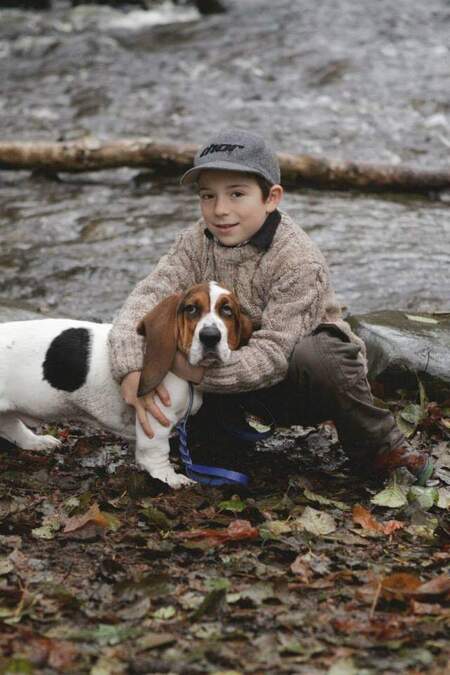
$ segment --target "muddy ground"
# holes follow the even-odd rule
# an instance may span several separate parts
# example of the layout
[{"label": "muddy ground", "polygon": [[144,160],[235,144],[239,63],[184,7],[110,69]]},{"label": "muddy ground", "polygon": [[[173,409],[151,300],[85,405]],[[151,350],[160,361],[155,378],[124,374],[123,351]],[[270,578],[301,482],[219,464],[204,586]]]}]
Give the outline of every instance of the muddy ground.
[{"label": "muddy ground", "polygon": [[[0,673],[89,673],[96,675],[123,673],[291,673],[343,675],[381,673],[448,673],[450,608],[450,517],[450,407],[422,401],[422,405],[398,400],[390,403],[415,445],[428,449],[439,462],[435,479],[422,489],[408,487],[402,474],[385,491],[379,481],[358,479],[351,475],[331,424],[317,429],[279,429],[273,437],[241,456],[236,467],[250,475],[250,488],[196,486],[175,493],[136,469],[132,450],[115,437],[73,427],[46,428],[63,441],[59,451],[46,455],[20,450],[2,441],[0,448]],[[224,438],[215,448],[192,447],[196,458],[229,467],[226,445],[235,459],[239,449]],[[177,459],[175,437],[172,456]]]}]

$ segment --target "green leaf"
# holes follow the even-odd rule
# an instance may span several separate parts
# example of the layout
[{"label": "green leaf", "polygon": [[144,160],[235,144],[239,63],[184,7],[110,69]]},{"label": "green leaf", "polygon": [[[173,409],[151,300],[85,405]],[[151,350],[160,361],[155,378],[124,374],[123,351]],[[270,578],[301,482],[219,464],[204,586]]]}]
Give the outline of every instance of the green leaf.
[{"label": "green leaf", "polygon": [[411,486],[408,493],[408,497],[409,501],[417,501],[423,510],[427,511],[437,504],[439,500],[439,492],[435,487],[431,487]]},{"label": "green leaf", "polygon": [[176,613],[176,608],[172,606],[165,606],[167,607],[162,607],[157,610],[153,613],[153,618],[157,619],[158,620],[169,620],[175,617]]},{"label": "green leaf", "polygon": [[2,664],[1,669],[1,674],[4,675],[20,674],[23,675],[31,675],[34,671],[32,663],[28,659],[19,656],[10,658],[6,663]]},{"label": "green leaf", "polygon": [[394,508],[398,508],[408,503],[408,501],[405,488],[394,483],[392,483],[380,492],[375,495],[371,500],[371,502],[379,506]]},{"label": "green leaf", "polygon": [[226,578],[213,578],[215,579],[210,579],[206,581],[206,586],[209,591],[216,590],[223,590],[227,591],[230,589],[231,585],[230,581]]},{"label": "green leaf", "polygon": [[336,525],[332,516],[326,513],[307,506],[304,510],[302,516],[294,522],[302,528],[309,532],[318,536],[322,536],[334,532],[336,529]]},{"label": "green leaf", "polygon": [[411,403],[404,408],[400,413],[400,417],[404,420],[413,425],[416,426],[419,424],[423,417],[424,413],[420,405]]},{"label": "green leaf", "polygon": [[397,426],[406,438],[411,438],[415,432],[416,426],[404,420],[400,414],[397,414],[396,417]]},{"label": "green leaf", "polygon": [[246,507],[246,503],[238,497],[233,497],[232,499],[219,502],[218,509],[222,511],[228,510],[234,512],[242,512]]},{"label": "green leaf", "polygon": [[423,418],[426,414],[426,408],[428,404],[428,399],[425,388],[422,382],[419,377],[417,377],[419,390],[419,395],[420,405],[422,412],[422,416]]},{"label": "green leaf", "polygon": [[172,524],[168,517],[161,511],[153,506],[147,506],[146,508],[141,510],[140,512],[148,522],[156,527],[161,530],[168,530],[172,529]]},{"label": "green leaf", "polygon": [[199,607],[195,610],[191,616],[191,621],[196,621],[206,615],[211,615],[215,614],[225,601],[226,593],[225,589],[215,589],[208,593],[201,603]]},{"label": "green leaf", "polygon": [[106,519],[108,523],[108,530],[110,530],[114,532],[118,530],[122,525],[121,520],[114,514],[107,512],[103,511],[102,514]]}]

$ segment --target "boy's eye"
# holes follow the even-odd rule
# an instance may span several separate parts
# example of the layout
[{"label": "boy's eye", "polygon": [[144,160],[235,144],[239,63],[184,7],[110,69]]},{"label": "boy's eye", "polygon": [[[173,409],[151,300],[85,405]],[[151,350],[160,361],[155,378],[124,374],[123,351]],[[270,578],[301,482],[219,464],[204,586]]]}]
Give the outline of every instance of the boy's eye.
[{"label": "boy's eye", "polygon": [[212,195],[207,193],[204,193],[200,194],[200,199],[205,201],[208,200],[212,199]]},{"label": "boy's eye", "polygon": [[232,197],[238,198],[245,195],[244,194],[243,192],[242,192],[236,191],[232,193]]},{"label": "boy's eye", "polygon": [[221,308],[221,312],[223,316],[229,317],[233,316],[233,312],[232,308],[228,305],[223,305]]},{"label": "boy's eye", "polygon": [[184,313],[191,317],[195,316],[198,313],[198,309],[196,305],[186,305],[183,309]]}]

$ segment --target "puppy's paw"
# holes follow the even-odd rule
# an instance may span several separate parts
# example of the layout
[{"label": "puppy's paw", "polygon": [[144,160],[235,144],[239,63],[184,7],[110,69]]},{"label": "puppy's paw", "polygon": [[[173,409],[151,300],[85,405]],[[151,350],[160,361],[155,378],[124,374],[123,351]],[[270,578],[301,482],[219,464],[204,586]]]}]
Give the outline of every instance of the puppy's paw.
[{"label": "puppy's paw", "polygon": [[172,469],[158,471],[153,470],[149,473],[151,473],[152,477],[158,479],[171,487],[171,488],[176,490],[181,488],[195,484],[195,482],[186,476],[182,474],[178,474]]},{"label": "puppy's paw", "polygon": [[46,450],[54,450],[58,448],[62,445],[62,441],[50,435],[44,435],[42,436],[36,436],[30,441],[25,444],[27,445],[26,449],[39,451]]},{"label": "puppy's paw", "polygon": [[187,487],[195,485],[195,481],[192,480],[186,476],[182,474],[178,474],[174,473],[170,479],[166,481],[172,489],[179,489],[183,487]]}]

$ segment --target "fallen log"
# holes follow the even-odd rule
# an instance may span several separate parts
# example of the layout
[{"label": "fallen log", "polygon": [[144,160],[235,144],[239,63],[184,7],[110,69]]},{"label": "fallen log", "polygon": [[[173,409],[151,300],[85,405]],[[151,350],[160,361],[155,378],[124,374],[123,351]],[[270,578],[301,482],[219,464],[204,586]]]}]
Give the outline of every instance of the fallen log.
[{"label": "fallen log", "polygon": [[[53,173],[62,172],[76,173],[87,171],[97,171],[122,167],[162,170],[166,173],[178,174],[190,167],[198,146],[190,144],[159,143],[149,138],[123,139],[102,142],[89,138],[75,141],[59,142],[0,142],[0,170],[28,170]],[[279,153],[283,181],[287,186],[298,188],[307,186],[325,189],[349,189],[400,192],[430,192],[450,189],[450,170],[423,170],[401,165],[394,166],[329,160],[308,155]]]}]

